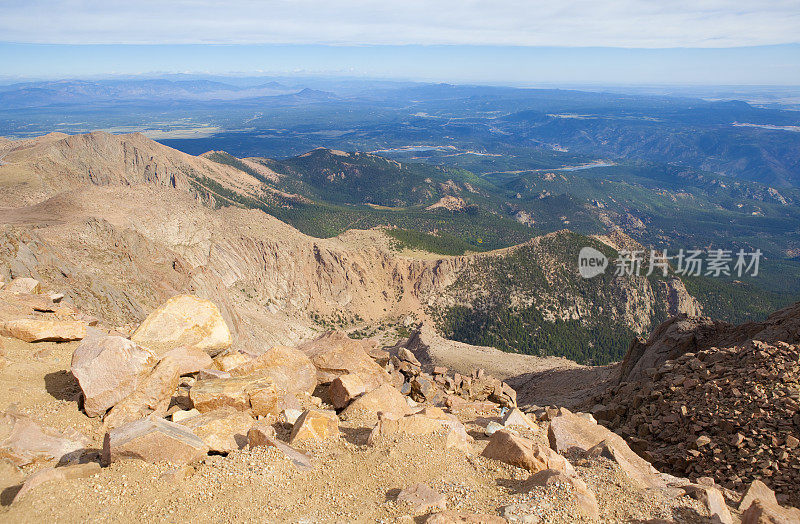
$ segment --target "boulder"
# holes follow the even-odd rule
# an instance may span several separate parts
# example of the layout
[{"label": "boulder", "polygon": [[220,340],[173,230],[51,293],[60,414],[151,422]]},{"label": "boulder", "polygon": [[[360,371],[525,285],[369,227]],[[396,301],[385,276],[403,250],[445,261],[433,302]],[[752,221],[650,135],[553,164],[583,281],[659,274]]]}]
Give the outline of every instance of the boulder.
[{"label": "boulder", "polygon": [[308,440],[327,440],[339,438],[339,420],[337,416],[334,412],[329,411],[307,410],[298,418],[294,425],[290,436],[289,443],[292,444]]},{"label": "boulder", "polygon": [[84,408],[88,416],[93,417],[103,415],[107,410],[132,393],[144,377],[156,365],[156,359],[150,351],[124,338],[117,336],[103,336],[86,338],[73,353],[70,370],[79,383],[84,395]]},{"label": "boulder", "polygon": [[372,347],[373,343],[363,340],[350,339],[346,334],[338,332],[329,332],[316,339],[300,345],[298,349],[302,351],[310,358],[317,370],[317,380],[319,384],[327,384],[333,381],[336,377],[347,374],[357,374],[364,382],[366,390],[370,391],[391,381],[389,374],[370,357],[368,352]]},{"label": "boulder", "polygon": [[208,368],[213,365],[213,360],[205,351],[187,346],[182,346],[164,353],[163,358],[169,357],[177,363],[179,374],[184,375],[198,372],[202,369]]},{"label": "boulder", "polygon": [[348,405],[353,399],[366,392],[366,386],[357,374],[347,374],[338,377],[332,381],[328,391],[332,405],[337,409],[342,409]]},{"label": "boulder", "polygon": [[574,475],[567,475],[560,471],[550,469],[546,469],[533,474],[523,485],[522,490],[526,492],[538,486],[547,486],[555,484],[567,485],[571,487],[571,493],[575,500],[579,512],[585,517],[592,520],[599,520],[599,510],[596,498],[594,494],[583,481]]},{"label": "boulder", "polygon": [[503,427],[519,427],[525,429],[536,431],[538,428],[533,419],[517,408],[513,408],[506,413],[502,420]]},{"label": "boulder", "polygon": [[223,372],[229,372],[237,367],[242,366],[250,362],[253,358],[251,355],[237,351],[228,351],[223,354],[219,354],[213,359],[214,367]]},{"label": "boulder", "polygon": [[667,483],[653,466],[630,449],[622,438],[615,435],[616,438],[610,438],[601,442],[586,452],[586,457],[603,457],[615,462],[630,479],[642,489],[667,489]]},{"label": "boulder", "polygon": [[236,410],[232,407],[227,407],[181,420],[179,423],[191,429],[193,433],[203,440],[211,452],[227,453],[244,448],[248,442],[248,432],[253,424],[254,420],[248,413]]},{"label": "boulder", "polygon": [[279,397],[278,391],[273,380],[268,377],[254,375],[250,376],[233,377],[226,379],[215,379],[199,380],[191,387],[189,394],[194,407],[202,413],[209,412],[227,406],[232,407],[240,411],[250,411],[253,416],[265,416],[271,414],[279,414],[277,408]]},{"label": "boulder", "polygon": [[258,423],[252,427],[248,433],[248,442],[250,448],[261,446],[276,448],[298,468],[306,470],[314,469],[311,457],[297,450],[275,438],[273,427]]},{"label": "boulder", "polygon": [[472,514],[453,511],[444,511],[430,515],[425,521],[426,524],[505,524],[507,520],[499,516],[487,514]]},{"label": "boulder", "polygon": [[745,492],[740,503],[738,508],[740,512],[746,511],[755,500],[759,500],[765,503],[773,505],[777,505],[778,503],[775,493],[765,484],[759,480],[755,480],[750,485]]},{"label": "boulder", "polygon": [[355,399],[341,414],[349,419],[355,419],[362,420],[373,426],[378,420],[378,413],[382,413],[399,417],[407,415],[409,409],[404,396],[395,388],[389,384],[385,384]]},{"label": "boulder", "polygon": [[734,520],[726,504],[723,494],[717,488],[704,486],[697,494],[697,498],[705,505],[709,513],[712,524],[733,524]]},{"label": "boulder", "polygon": [[171,298],[148,316],[131,337],[134,342],[149,347],[159,354],[179,346],[191,346],[213,355],[231,346],[232,342],[231,334],[217,306],[210,301],[191,295],[179,295]]},{"label": "boulder", "polygon": [[42,342],[46,341],[57,342],[62,342],[80,340],[86,336],[86,324],[80,321],[68,320],[53,320],[37,318],[23,318],[10,320],[0,323],[0,335],[15,338],[27,342]]},{"label": "boulder", "polygon": [[19,278],[14,278],[4,286],[2,288],[5,292],[15,294],[41,294],[41,283],[33,278],[21,277]]},{"label": "boulder", "polygon": [[742,515],[742,524],[795,524],[800,523],[800,509],[786,507],[759,500],[755,500]]},{"label": "boulder", "polygon": [[8,458],[17,466],[27,465],[36,461],[56,460],[62,462],[68,462],[78,457],[90,442],[82,434],[66,435],[49,428],[44,428],[28,417],[10,408],[0,415],[0,457]]},{"label": "boulder", "polygon": [[169,462],[175,464],[183,464],[195,461],[205,455],[208,449],[205,443],[186,426],[174,423],[158,417],[152,416],[122,425],[106,433],[104,441],[102,455],[104,463],[108,464],[125,459],[137,459],[149,462]]},{"label": "boulder", "polygon": [[505,429],[493,433],[488,444],[481,455],[488,458],[497,460],[525,469],[533,473],[548,469],[556,470],[573,476],[575,472],[571,464],[563,457],[552,450],[533,441],[517,435]]},{"label": "boulder", "polygon": [[185,420],[196,416],[202,414],[194,408],[189,410],[180,410],[173,413],[171,417],[173,422],[180,423]]},{"label": "boulder", "polygon": [[177,388],[180,375],[178,362],[170,358],[163,358],[147,376],[143,378],[133,392],[118,403],[110,410],[104,419],[104,429],[107,431],[136,420],[153,415],[160,417],[166,416],[173,394]]},{"label": "boulder", "polygon": [[465,427],[457,418],[447,415],[437,408],[426,408],[422,412],[398,418],[390,415],[381,415],[376,425],[368,438],[368,444],[374,445],[382,439],[393,437],[399,435],[430,435],[439,434],[446,435],[445,447],[458,449],[470,453],[473,440],[468,434]]},{"label": "boulder", "polygon": [[96,462],[90,462],[86,463],[78,464],[55,468],[47,468],[36,472],[26,479],[19,491],[15,495],[12,504],[16,503],[29,493],[42,484],[56,481],[60,481],[79,478],[86,478],[100,473],[101,469],[100,464]]},{"label": "boulder", "polygon": [[400,491],[397,497],[397,503],[404,504],[410,506],[412,513],[418,515],[436,511],[446,510],[447,500],[446,496],[432,489],[424,483],[416,483]]},{"label": "boulder", "polygon": [[231,376],[262,375],[271,378],[275,383],[282,397],[309,395],[313,392],[317,384],[317,370],[309,358],[302,352],[293,348],[282,346],[275,346],[259,356],[230,370]]},{"label": "boulder", "polygon": [[666,488],[666,483],[654,468],[648,462],[631,450],[623,438],[607,429],[580,416],[574,414],[565,409],[561,408],[558,415],[551,417],[548,433],[551,448],[560,453],[565,453],[571,450],[576,450],[592,456],[603,456],[616,462],[625,473],[635,482],[644,488]]}]

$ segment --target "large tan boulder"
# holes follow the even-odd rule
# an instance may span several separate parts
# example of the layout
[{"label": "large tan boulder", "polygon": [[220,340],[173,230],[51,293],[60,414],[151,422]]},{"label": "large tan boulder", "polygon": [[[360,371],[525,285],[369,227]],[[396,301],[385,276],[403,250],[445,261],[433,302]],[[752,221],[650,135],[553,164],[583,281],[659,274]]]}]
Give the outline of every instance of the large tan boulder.
[{"label": "large tan boulder", "polygon": [[113,407],[104,418],[104,429],[107,431],[139,419],[153,415],[160,417],[166,416],[173,394],[177,388],[180,375],[178,362],[170,358],[163,358],[147,376],[143,378],[133,392]]},{"label": "large tan boulder", "polygon": [[46,341],[61,342],[80,340],[86,337],[86,324],[80,321],[68,320],[55,320],[36,318],[11,319],[0,323],[0,335],[11,337],[27,342],[42,342]]},{"label": "large tan boulder", "polygon": [[317,370],[317,379],[319,384],[326,384],[332,382],[336,377],[347,374],[357,374],[365,384],[366,391],[370,391],[384,384],[390,383],[391,379],[388,373],[370,357],[368,352],[372,349],[373,343],[368,341],[351,339],[345,334],[340,332],[329,332],[316,339],[300,345],[298,349],[302,351],[310,358]]},{"label": "large tan boulder", "polygon": [[545,446],[504,429],[493,433],[488,444],[484,449],[481,455],[487,458],[501,461],[527,470],[533,473],[548,469],[559,471],[573,476],[575,472],[571,464],[563,457]]},{"label": "large tan boulder", "polygon": [[445,435],[445,447],[458,449],[470,453],[473,440],[468,434],[464,425],[455,416],[449,416],[437,408],[427,408],[421,412],[401,417],[386,416],[382,415],[368,438],[368,444],[374,445],[383,439],[395,437],[399,435],[416,435],[414,436],[440,434]]},{"label": "large tan boulder", "polygon": [[770,489],[766,484],[759,480],[754,480],[748,487],[743,496],[738,508],[741,513],[748,509],[755,500],[759,500],[765,503],[776,505],[778,504],[777,498],[773,490]]},{"label": "large tan boulder", "polygon": [[715,524],[733,524],[734,520],[728,508],[723,495],[720,490],[712,486],[703,486],[697,495],[697,497],[706,507],[709,513],[711,521]]},{"label": "large tan boulder", "polygon": [[253,425],[254,419],[247,412],[239,411],[229,407],[180,420],[179,423],[191,429],[196,435],[202,439],[211,451],[226,453],[244,448],[248,442],[248,432]]},{"label": "large tan boulder", "polygon": [[332,404],[336,409],[342,409],[348,405],[353,399],[366,392],[366,386],[359,376],[351,373],[351,374],[342,375],[333,380],[328,390],[329,397]]},{"label": "large tan boulder", "polygon": [[279,393],[274,381],[269,377],[257,375],[216,379],[197,380],[189,392],[190,398],[196,409],[203,413],[208,412],[228,406],[241,411],[250,411],[253,416],[264,416],[279,413],[278,405]]},{"label": "large tan boulder", "polygon": [[202,369],[209,368],[213,365],[213,359],[204,351],[194,347],[182,346],[169,351],[164,354],[162,358],[170,358],[176,362],[178,366],[179,374],[184,375],[198,372]]},{"label": "large tan boulder", "polygon": [[155,365],[157,361],[152,352],[122,337],[116,336],[104,336],[85,339],[72,354],[71,371],[79,383],[84,395],[84,407],[87,415],[93,417],[101,415],[134,391],[144,377]]},{"label": "large tan boulder", "polygon": [[307,410],[298,418],[294,425],[289,441],[290,445],[307,440],[329,440],[338,438],[340,433],[338,424],[339,420],[336,413],[329,411]]},{"label": "large tan boulder", "polygon": [[800,509],[780,506],[780,505],[758,500],[754,500],[742,516],[742,524],[796,524],[800,523]]},{"label": "large tan boulder", "polygon": [[44,428],[30,418],[10,408],[0,415],[0,458],[4,457],[9,459],[17,466],[27,465],[36,461],[44,461],[53,460],[67,462],[78,457],[91,442],[83,436],[77,433],[66,435],[49,428]]},{"label": "large tan boulder", "polygon": [[374,425],[378,420],[378,413],[400,417],[405,416],[409,410],[406,397],[401,394],[399,390],[389,384],[383,384],[377,388],[357,398],[342,412],[342,416],[348,419],[361,421],[369,425]]},{"label": "large tan boulder", "polygon": [[595,494],[591,491],[585,483],[575,475],[567,475],[561,471],[550,469],[545,469],[534,474],[523,484],[522,491],[528,492],[537,487],[544,487],[557,484],[570,486],[570,494],[574,498],[578,511],[585,517],[594,521],[599,520],[599,510]]},{"label": "large tan boulder", "polygon": [[260,375],[267,376],[274,381],[282,396],[295,396],[310,395],[314,390],[317,384],[317,371],[314,365],[305,353],[294,348],[282,346],[275,346],[256,358],[229,370],[231,376]]},{"label": "large tan boulder", "polygon": [[102,454],[104,463],[108,464],[125,459],[136,459],[152,462],[169,462],[175,464],[184,464],[197,460],[207,453],[208,448],[205,443],[186,426],[168,421],[159,417],[153,416],[127,423],[108,432],[105,436]]},{"label": "large tan boulder", "polygon": [[602,456],[616,462],[623,471],[635,482],[643,488],[667,488],[667,483],[658,473],[651,464],[632,451],[623,438],[604,427],[588,419],[570,412],[562,408],[559,414],[551,418],[548,432],[548,436],[551,448],[560,453],[565,453],[571,450],[575,450],[594,456]]},{"label": "large tan boulder", "polygon": [[41,293],[41,283],[33,278],[21,277],[19,278],[14,278],[4,286],[2,288],[5,292],[15,294],[37,294]]},{"label": "large tan boulder", "polygon": [[191,346],[205,351],[213,356],[232,345],[232,338],[229,329],[216,305],[209,301],[192,295],[179,295],[171,298],[148,316],[131,337],[134,342],[151,348],[159,354],[179,346]]}]

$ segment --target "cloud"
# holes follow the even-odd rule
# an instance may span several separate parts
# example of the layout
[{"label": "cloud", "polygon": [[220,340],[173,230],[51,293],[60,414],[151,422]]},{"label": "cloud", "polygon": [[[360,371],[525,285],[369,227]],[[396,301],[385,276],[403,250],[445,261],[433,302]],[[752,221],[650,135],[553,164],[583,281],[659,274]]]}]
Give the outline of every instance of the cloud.
[{"label": "cloud", "polygon": [[800,43],[800,2],[793,0],[406,0],[367,1],[363,0],[230,0],[226,2],[197,0],[6,0],[0,8],[0,39],[7,42],[70,44],[253,44],[266,43],[356,45],[455,44],[540,46],[661,48],[682,47],[729,47]]}]

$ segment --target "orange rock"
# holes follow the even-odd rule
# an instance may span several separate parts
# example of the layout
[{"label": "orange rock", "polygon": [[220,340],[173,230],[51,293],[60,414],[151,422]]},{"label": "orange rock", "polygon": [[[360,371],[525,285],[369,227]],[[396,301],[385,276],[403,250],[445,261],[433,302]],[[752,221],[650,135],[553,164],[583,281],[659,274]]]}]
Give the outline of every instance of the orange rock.
[{"label": "orange rock", "polygon": [[327,411],[306,410],[298,419],[295,423],[289,441],[291,445],[306,440],[326,440],[338,438],[340,432],[338,426],[339,420],[335,413]]}]

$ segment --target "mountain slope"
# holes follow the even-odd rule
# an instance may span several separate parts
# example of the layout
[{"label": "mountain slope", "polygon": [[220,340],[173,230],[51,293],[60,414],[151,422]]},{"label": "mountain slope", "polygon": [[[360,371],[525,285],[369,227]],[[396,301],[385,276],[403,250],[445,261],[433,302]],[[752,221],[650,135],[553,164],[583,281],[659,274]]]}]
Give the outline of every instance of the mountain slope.
[{"label": "mountain slope", "polygon": [[[0,210],[5,239],[0,268],[5,276],[39,276],[68,291],[72,299],[93,313],[111,315],[116,323],[137,323],[144,312],[177,292],[192,292],[217,301],[244,345],[295,341],[332,322],[344,326],[363,327],[396,320],[411,314],[422,320],[444,306],[470,306],[492,288],[463,289],[453,284],[485,263],[500,269],[526,256],[526,246],[479,255],[416,258],[398,255],[382,231],[353,231],[329,240],[310,237],[258,210],[223,204],[233,199],[215,198],[208,207],[207,188],[222,187],[237,199],[247,200],[261,191],[262,181],[234,168],[179,153],[136,136],[95,135],[52,137],[13,146],[0,173],[11,170],[25,180],[40,180],[40,185],[20,183],[14,186],[29,204]],[[605,312],[567,306],[582,293],[587,304],[602,300],[617,301],[619,324],[638,334],[654,322],[654,303],[665,300],[656,290],[662,284],[626,279],[603,282],[575,294],[560,284],[581,285],[573,253],[553,247],[542,249],[549,255],[535,260],[543,274],[561,273],[561,283],[545,280],[520,281],[521,292],[542,299],[536,307],[547,306],[540,327],[564,316],[578,320],[577,331],[598,323]],[[542,355],[563,354],[556,343]],[[43,201],[41,195],[72,187]],[[628,296],[650,297],[642,301],[628,301]],[[590,239],[573,235],[568,237],[579,243]],[[512,306],[498,298],[499,308]]]}]

